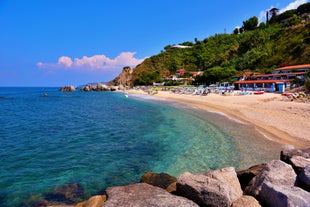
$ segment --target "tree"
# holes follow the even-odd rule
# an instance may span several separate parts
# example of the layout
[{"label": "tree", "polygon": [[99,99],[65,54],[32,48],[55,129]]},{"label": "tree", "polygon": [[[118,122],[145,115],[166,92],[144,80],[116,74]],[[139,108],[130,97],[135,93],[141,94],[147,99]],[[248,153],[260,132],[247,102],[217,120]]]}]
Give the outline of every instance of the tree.
[{"label": "tree", "polygon": [[310,13],[310,3],[306,3],[301,5],[297,8],[297,14],[300,16],[304,15],[302,14],[306,14]]},{"label": "tree", "polygon": [[263,22],[261,22],[258,27],[260,28],[258,29],[265,29],[266,28],[266,24]]},{"label": "tree", "polygon": [[239,27],[236,27],[233,32],[233,34],[239,34]]},{"label": "tree", "polygon": [[268,13],[268,17],[269,17],[271,18],[266,18],[270,20],[266,23],[273,23],[273,20],[278,14],[279,9],[275,8],[273,8],[269,10]]},{"label": "tree", "polygon": [[243,21],[243,28],[245,31],[249,31],[254,30],[257,28],[258,22],[258,18],[255,16],[254,16],[249,19],[245,21]]}]

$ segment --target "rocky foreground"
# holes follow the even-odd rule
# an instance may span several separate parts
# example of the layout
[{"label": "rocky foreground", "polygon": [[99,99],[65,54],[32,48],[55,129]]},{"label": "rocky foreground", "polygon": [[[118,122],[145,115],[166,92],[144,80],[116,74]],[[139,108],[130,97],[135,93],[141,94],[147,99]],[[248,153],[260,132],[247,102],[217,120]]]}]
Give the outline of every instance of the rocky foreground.
[{"label": "rocky foreground", "polygon": [[205,173],[197,174],[193,174],[189,172],[185,172],[177,178],[164,173],[157,174],[150,172],[146,172],[141,178],[140,183],[135,183],[124,186],[108,187],[104,194],[94,196],[85,201],[81,201],[84,197],[84,192],[82,187],[78,184],[68,184],[57,188],[55,192],[46,194],[38,200],[28,201],[24,206],[52,206],[56,207],[67,206],[90,207],[178,207],[218,206],[221,207],[255,207],[262,206],[291,207],[295,206],[304,207],[310,207],[310,148],[306,149],[296,149],[289,147],[281,152],[280,159],[254,166],[248,169],[236,172],[233,166]]}]

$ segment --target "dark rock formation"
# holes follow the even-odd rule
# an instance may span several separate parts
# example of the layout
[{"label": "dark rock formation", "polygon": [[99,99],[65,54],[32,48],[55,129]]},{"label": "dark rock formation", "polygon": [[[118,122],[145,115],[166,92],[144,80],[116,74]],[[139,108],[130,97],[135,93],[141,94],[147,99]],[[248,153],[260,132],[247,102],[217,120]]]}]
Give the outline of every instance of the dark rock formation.
[{"label": "dark rock formation", "polygon": [[232,167],[222,169],[203,174],[193,174],[186,172],[180,175],[177,182],[177,194],[185,197],[195,202],[201,206],[214,206],[231,207],[232,203],[241,197],[243,193],[240,186],[235,169]]},{"label": "dark rock formation", "polygon": [[245,189],[253,178],[261,172],[261,170],[267,165],[264,163],[262,164],[256,165],[251,167],[248,169],[242,170],[237,172],[237,176],[239,180],[242,190],[246,190]]},{"label": "dark rock formation", "polygon": [[[165,173],[158,173],[160,174],[149,172],[147,172],[143,174],[140,180],[140,182],[146,183],[151,185],[159,187],[165,189],[169,192],[172,192],[176,190],[172,188],[171,184],[176,183],[177,179],[177,178]],[[167,188],[170,187],[169,189]]]},{"label": "dark rock formation", "polygon": [[137,184],[132,184],[125,186],[113,187],[107,188],[107,192],[108,200],[104,203],[103,207],[147,207],[145,206],[154,207],[199,207],[194,202],[182,197],[170,194],[165,190],[161,188],[157,187],[144,183],[135,183]]}]

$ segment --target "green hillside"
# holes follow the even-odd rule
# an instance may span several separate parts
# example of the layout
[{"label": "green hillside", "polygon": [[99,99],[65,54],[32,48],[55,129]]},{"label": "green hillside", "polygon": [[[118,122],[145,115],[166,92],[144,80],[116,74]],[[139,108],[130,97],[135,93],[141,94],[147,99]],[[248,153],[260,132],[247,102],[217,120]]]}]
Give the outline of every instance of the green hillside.
[{"label": "green hillside", "polygon": [[185,46],[192,46],[185,48],[176,48],[170,45],[166,46],[159,54],[152,56],[136,67],[133,71],[131,80],[133,85],[149,85],[155,82],[161,82],[164,75],[174,74],[179,69],[185,69],[188,71],[204,71],[203,76],[196,78],[196,82],[205,83],[214,83],[220,81],[231,81],[232,77],[236,76],[244,71],[254,71],[263,73],[267,73],[271,72],[273,68],[287,65],[302,64],[310,63],[310,24],[309,19],[310,3],[306,3],[295,10],[291,10],[278,15],[275,8],[269,11],[268,16],[270,20],[266,23],[258,24],[257,16],[243,22],[243,27],[235,30],[232,34],[217,34],[200,41],[196,39],[192,42],[186,42],[179,44]]}]

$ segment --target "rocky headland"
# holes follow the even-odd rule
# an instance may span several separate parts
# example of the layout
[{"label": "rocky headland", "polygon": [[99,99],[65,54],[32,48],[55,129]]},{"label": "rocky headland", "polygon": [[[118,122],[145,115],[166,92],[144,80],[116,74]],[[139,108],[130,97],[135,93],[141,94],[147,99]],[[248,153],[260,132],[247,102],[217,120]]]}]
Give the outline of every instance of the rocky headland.
[{"label": "rocky headland", "polygon": [[280,207],[289,206],[310,207],[310,148],[306,149],[296,149],[293,147],[289,146],[280,152],[280,160],[273,160],[267,163],[264,163],[236,172],[234,167],[228,167],[209,172],[198,174],[193,174],[189,172],[184,172],[177,178],[165,173],[156,174],[158,173],[147,172],[143,174],[139,183],[134,183],[123,186],[108,187],[104,192],[86,199],[83,187],[79,184],[75,183],[68,184],[56,188],[55,192],[47,193],[31,199],[24,203],[24,206],[51,206],[58,207],[65,206],[88,207],[143,207],[147,206],[158,207],[196,207],[200,206],[205,207],[209,206],[232,207],[244,207],[275,206]]}]

